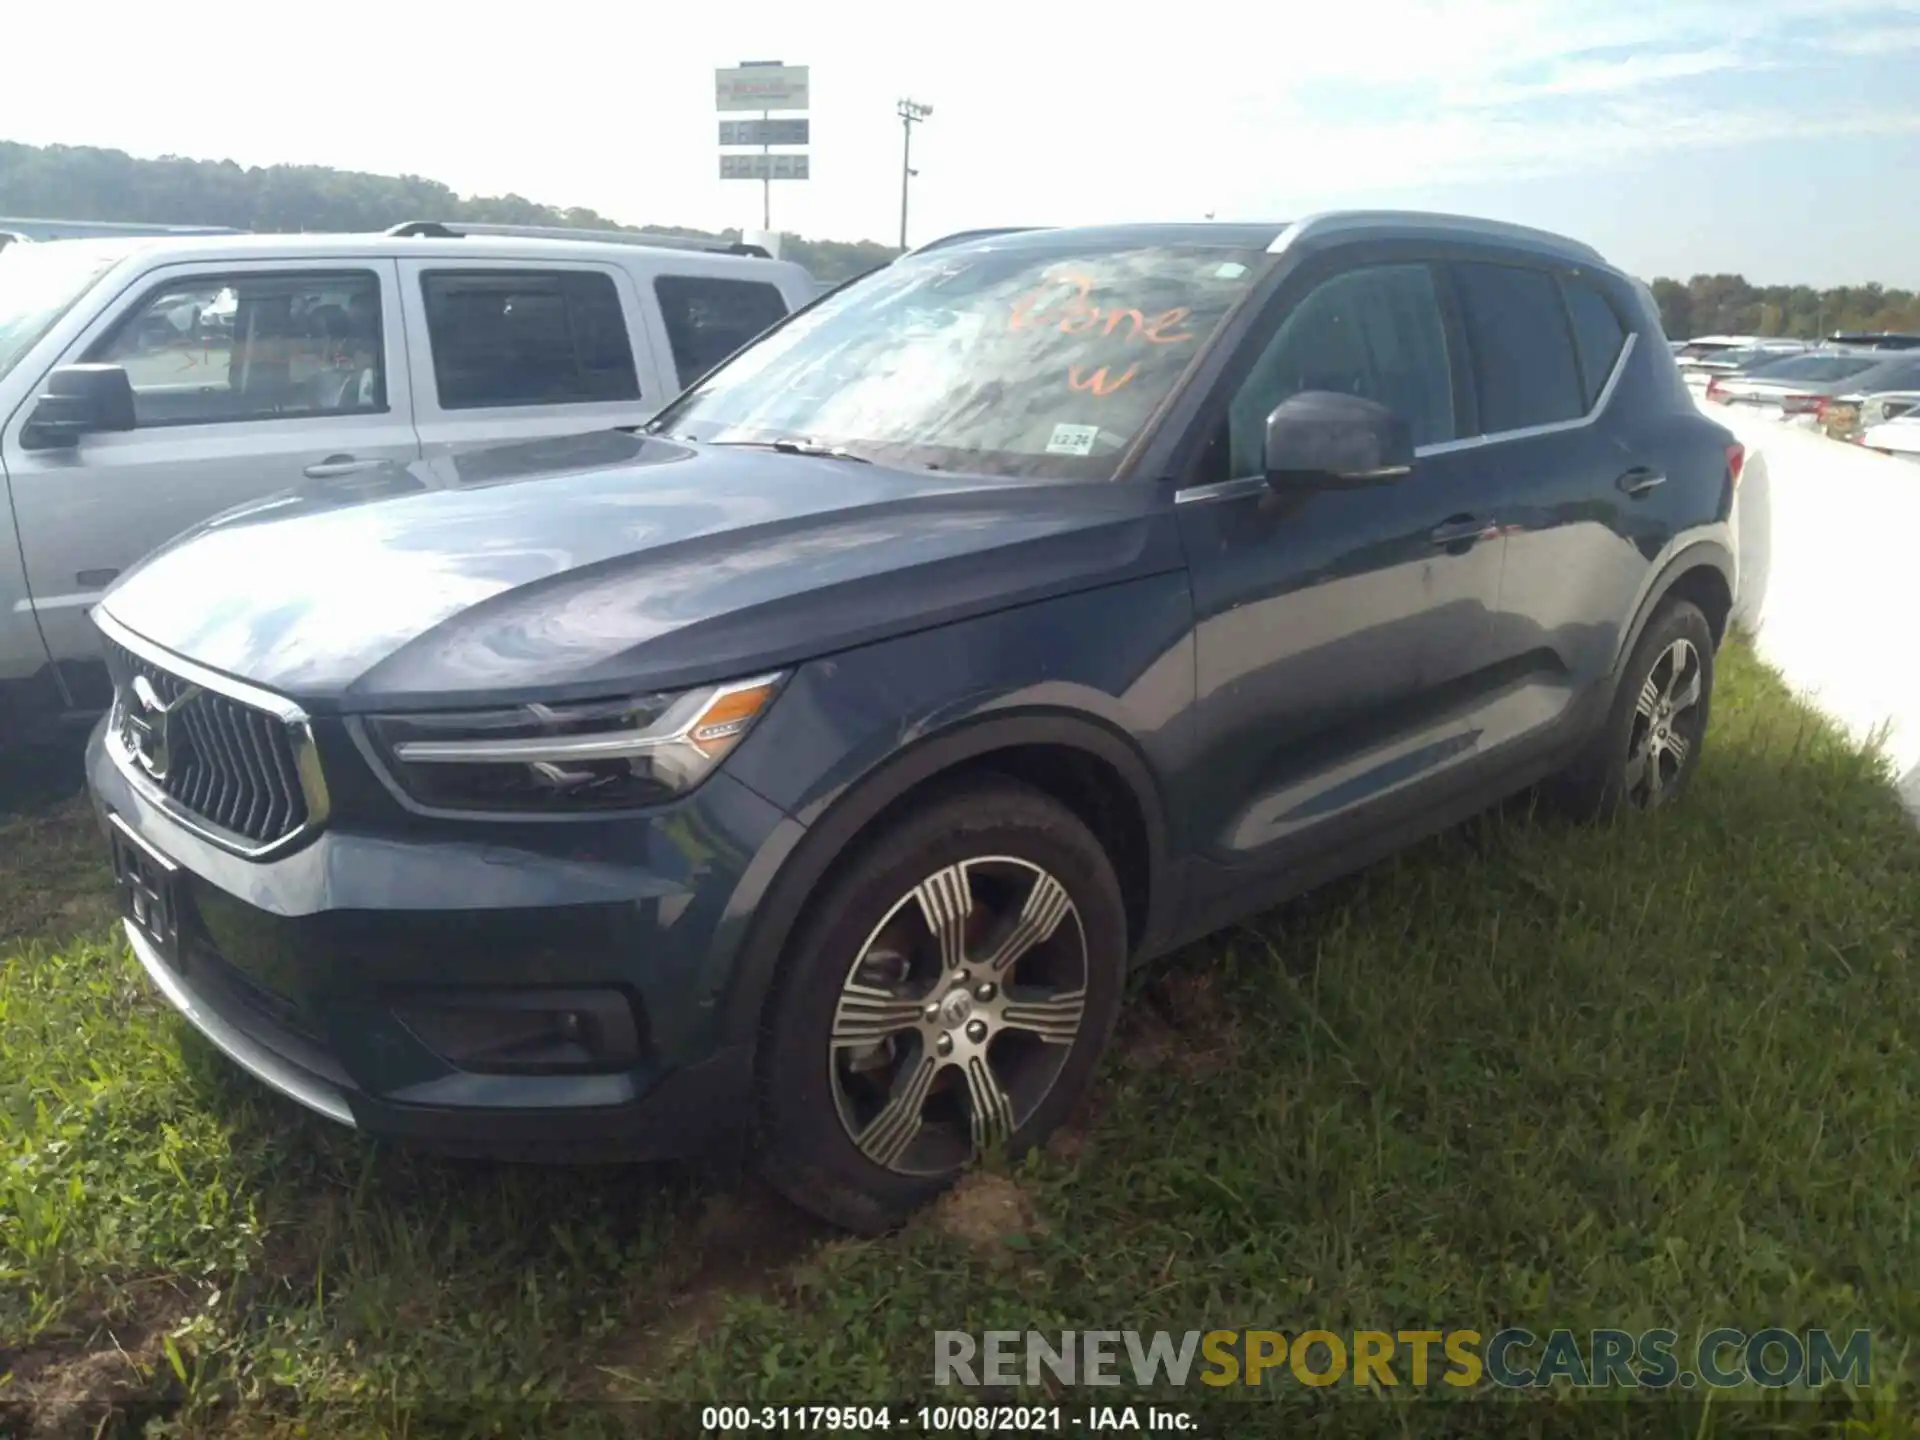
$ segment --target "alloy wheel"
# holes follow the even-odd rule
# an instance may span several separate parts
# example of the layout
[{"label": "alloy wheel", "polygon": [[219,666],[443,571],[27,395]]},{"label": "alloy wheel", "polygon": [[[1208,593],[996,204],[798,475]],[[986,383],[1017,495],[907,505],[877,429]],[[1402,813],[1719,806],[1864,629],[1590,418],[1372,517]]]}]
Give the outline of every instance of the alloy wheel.
[{"label": "alloy wheel", "polygon": [[1623,781],[1628,801],[1641,809],[1653,809],[1665,802],[1677,789],[1678,781],[1699,738],[1704,671],[1700,655],[1690,640],[1678,637],[1657,657],[1639,693],[1629,734]]},{"label": "alloy wheel", "polygon": [[1086,938],[1078,910],[1060,880],[1028,860],[984,855],[947,865],[926,876],[894,903],[855,955],[842,986],[827,1047],[835,1104],[847,1134],[870,1161],[904,1175],[942,1175],[1012,1138],[1052,1092],[1083,1025],[1089,970]]}]

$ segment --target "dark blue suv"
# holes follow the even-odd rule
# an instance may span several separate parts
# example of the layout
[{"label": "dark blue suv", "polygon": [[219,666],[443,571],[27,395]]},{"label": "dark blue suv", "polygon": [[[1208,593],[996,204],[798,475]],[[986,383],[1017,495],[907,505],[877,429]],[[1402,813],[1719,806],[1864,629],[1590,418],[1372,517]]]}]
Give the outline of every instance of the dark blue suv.
[{"label": "dark blue suv", "polygon": [[556,1159],[677,1154],[744,1127],[774,1180],[800,1203],[855,1229],[888,1225],[987,1149],[1040,1142],[1088,1089],[1132,966],[1538,783],[1587,815],[1665,803],[1697,763],[1735,574],[1728,520],[1743,453],[1688,398],[1646,290],[1581,244],[1526,229],[1441,216],[1361,212],[1279,225],[1158,225],[985,234],[909,256],[798,313],[692,387],[646,428],[462,453],[322,483],[214,520],[130,572],[98,609],[118,693],[88,758],[135,952],[159,989],[223,1051],[272,1086],[340,1122],[468,1152]]}]

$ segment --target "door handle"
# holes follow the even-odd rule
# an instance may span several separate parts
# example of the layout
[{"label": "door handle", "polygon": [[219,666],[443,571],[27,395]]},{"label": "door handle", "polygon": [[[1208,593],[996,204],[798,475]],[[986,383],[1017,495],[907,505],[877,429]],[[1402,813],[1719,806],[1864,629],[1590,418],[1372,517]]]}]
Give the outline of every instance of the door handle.
[{"label": "door handle", "polygon": [[1661,472],[1646,466],[1636,466],[1623,473],[1616,482],[1618,488],[1630,496],[1637,497],[1664,483],[1667,477]]},{"label": "door handle", "polygon": [[328,457],[324,460],[304,467],[303,474],[309,478],[320,479],[355,474],[380,468],[387,462],[380,460],[359,459],[350,455],[341,454]]},{"label": "door handle", "polygon": [[1456,547],[1462,552],[1480,540],[1496,538],[1499,533],[1499,526],[1489,518],[1460,513],[1449,518],[1430,532],[1430,542],[1437,546]]}]

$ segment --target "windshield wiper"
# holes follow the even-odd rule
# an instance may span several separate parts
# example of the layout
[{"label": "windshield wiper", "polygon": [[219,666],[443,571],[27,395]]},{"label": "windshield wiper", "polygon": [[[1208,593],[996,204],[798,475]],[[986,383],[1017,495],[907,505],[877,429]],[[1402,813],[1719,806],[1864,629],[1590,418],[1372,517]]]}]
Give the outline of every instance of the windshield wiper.
[{"label": "windshield wiper", "polygon": [[856,463],[873,464],[869,458],[839,447],[826,444],[803,437],[792,437],[765,441],[746,441],[734,440],[705,442],[711,445],[767,449],[780,453],[822,458],[829,458]]}]

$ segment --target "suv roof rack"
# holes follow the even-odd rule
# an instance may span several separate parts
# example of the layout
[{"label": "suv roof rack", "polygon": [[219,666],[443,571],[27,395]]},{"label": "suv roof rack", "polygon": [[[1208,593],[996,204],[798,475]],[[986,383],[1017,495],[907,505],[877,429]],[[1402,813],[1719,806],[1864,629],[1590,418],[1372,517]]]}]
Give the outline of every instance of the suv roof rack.
[{"label": "suv roof rack", "polygon": [[625,244],[649,248],[662,248],[771,259],[772,255],[765,247],[742,242],[714,242],[635,231],[577,229],[571,227],[413,220],[391,226],[383,233],[397,237],[458,238],[471,235],[538,238],[584,242]]}]

